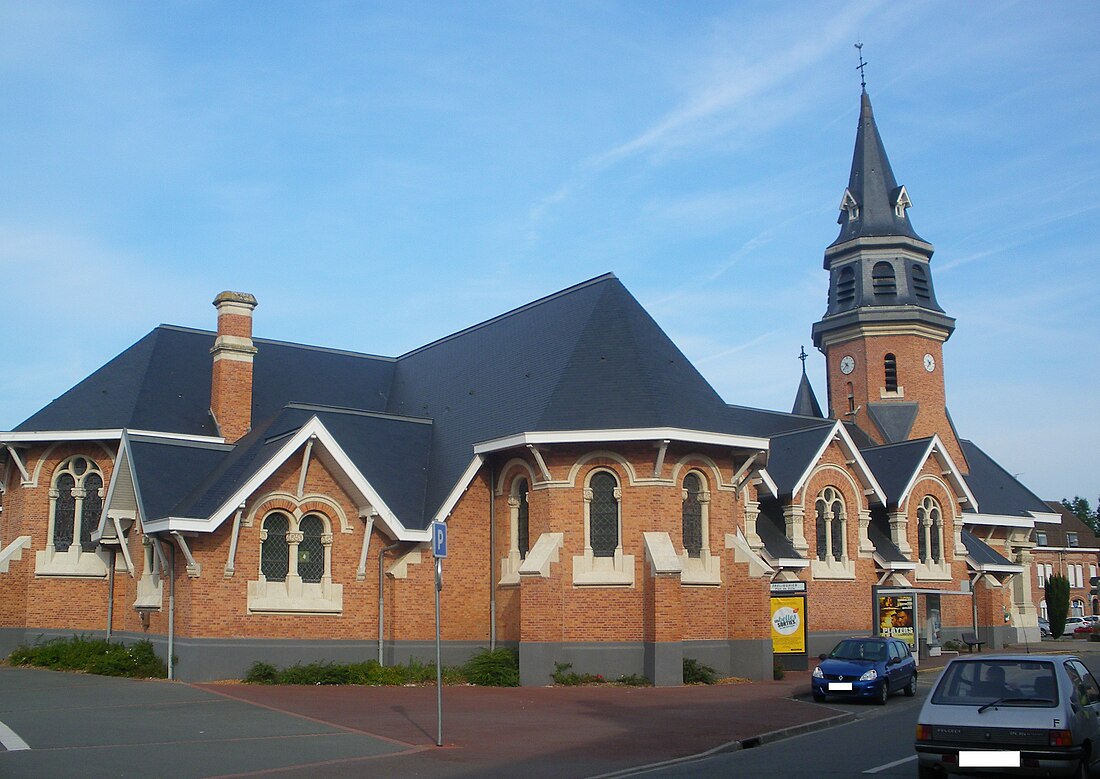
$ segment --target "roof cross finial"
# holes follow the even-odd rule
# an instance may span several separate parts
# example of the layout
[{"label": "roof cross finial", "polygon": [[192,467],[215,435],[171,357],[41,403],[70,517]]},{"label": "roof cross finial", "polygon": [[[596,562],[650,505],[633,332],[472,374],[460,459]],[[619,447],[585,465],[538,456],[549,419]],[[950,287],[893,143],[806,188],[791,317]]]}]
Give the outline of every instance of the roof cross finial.
[{"label": "roof cross finial", "polygon": [[806,361],[808,357],[807,353],[805,351],[803,344],[800,348],[800,352],[799,358],[802,362],[802,368],[804,374],[806,371]]},{"label": "roof cross finial", "polygon": [[858,42],[854,45],[859,52],[859,59],[860,63],[857,67],[861,75],[861,88],[865,91],[866,86],[864,69],[867,63],[863,60],[862,51],[863,46],[862,42]]}]

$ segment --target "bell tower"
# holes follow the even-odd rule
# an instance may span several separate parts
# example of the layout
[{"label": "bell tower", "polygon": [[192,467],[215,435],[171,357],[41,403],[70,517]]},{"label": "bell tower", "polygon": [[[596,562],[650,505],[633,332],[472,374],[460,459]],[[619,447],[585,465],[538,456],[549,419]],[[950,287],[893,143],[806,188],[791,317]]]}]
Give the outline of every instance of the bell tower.
[{"label": "bell tower", "polygon": [[956,324],[936,302],[930,265],[934,248],[914,231],[907,212],[912,203],[905,187],[897,185],[876,124],[869,97],[864,89],[849,181],[840,202],[840,234],[824,252],[824,267],[830,275],[827,311],[812,328],[813,344],[826,355],[829,416],[853,422],[879,444],[939,435],[959,468],[969,470],[946,409],[943,348]]}]

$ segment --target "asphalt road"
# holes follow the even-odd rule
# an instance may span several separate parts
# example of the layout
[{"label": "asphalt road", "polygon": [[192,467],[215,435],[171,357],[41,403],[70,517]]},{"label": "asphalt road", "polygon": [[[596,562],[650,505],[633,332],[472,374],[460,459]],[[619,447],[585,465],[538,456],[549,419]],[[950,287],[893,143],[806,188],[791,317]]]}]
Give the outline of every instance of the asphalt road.
[{"label": "asphalt road", "polygon": [[[693,777],[789,777],[794,778],[874,776],[883,779],[894,777],[913,777],[916,773],[916,756],[913,746],[915,727],[921,706],[938,676],[924,675],[918,686],[918,693],[913,699],[895,694],[884,707],[864,702],[829,701],[827,705],[838,710],[854,714],[856,719],[834,727],[747,749],[651,769],[618,773],[611,776],[640,776],[666,779]],[[1100,653],[1084,651],[1080,645],[1062,651],[1074,650],[1093,674],[1100,680]]]},{"label": "asphalt road", "polygon": [[747,749],[647,771],[625,773],[618,776],[673,777],[766,777],[803,778],[872,776],[912,778],[916,774],[913,737],[917,716],[930,685],[923,683],[916,697],[893,696],[885,707],[863,702],[829,703],[832,707],[855,714],[857,719],[835,727]]}]

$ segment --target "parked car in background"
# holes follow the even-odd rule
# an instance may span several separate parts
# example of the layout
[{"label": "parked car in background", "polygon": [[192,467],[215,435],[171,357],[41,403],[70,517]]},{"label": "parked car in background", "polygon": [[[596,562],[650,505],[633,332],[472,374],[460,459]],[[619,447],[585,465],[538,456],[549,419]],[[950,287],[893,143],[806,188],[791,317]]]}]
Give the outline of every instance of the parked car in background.
[{"label": "parked car in background", "polygon": [[1042,638],[1044,639],[1052,637],[1049,621],[1040,617],[1038,620],[1038,624]]},{"label": "parked car in background", "polygon": [[905,642],[897,639],[881,637],[843,638],[828,655],[819,655],[820,662],[813,671],[811,683],[814,700],[822,702],[829,696],[870,699],[879,704],[885,704],[890,694],[902,690],[908,696],[913,696],[916,690],[917,674],[916,662]]},{"label": "parked car in background", "polygon": [[951,659],[921,710],[916,730],[915,747],[918,759],[918,776],[922,779],[945,776],[947,771],[981,775],[1088,776],[1100,754],[1092,745],[1100,744],[1100,685],[1078,658],[1070,655],[1045,656],[1027,655],[986,655]]},{"label": "parked car in background", "polygon": [[1066,618],[1063,635],[1072,635],[1076,628],[1080,627],[1086,624],[1085,622],[1085,618],[1080,616],[1070,616]]}]

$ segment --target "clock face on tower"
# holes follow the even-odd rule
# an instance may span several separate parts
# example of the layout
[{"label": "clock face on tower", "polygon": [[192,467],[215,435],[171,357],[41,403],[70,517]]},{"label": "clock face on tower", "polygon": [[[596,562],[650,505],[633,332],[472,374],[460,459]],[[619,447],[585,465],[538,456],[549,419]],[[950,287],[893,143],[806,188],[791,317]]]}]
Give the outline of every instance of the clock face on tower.
[{"label": "clock face on tower", "polygon": [[855,362],[853,356],[847,355],[840,360],[840,369],[842,373],[846,375],[851,374],[855,366]]},{"label": "clock face on tower", "polygon": [[923,363],[924,367],[927,372],[933,372],[936,366],[936,362],[934,356],[926,353],[923,358]]}]

